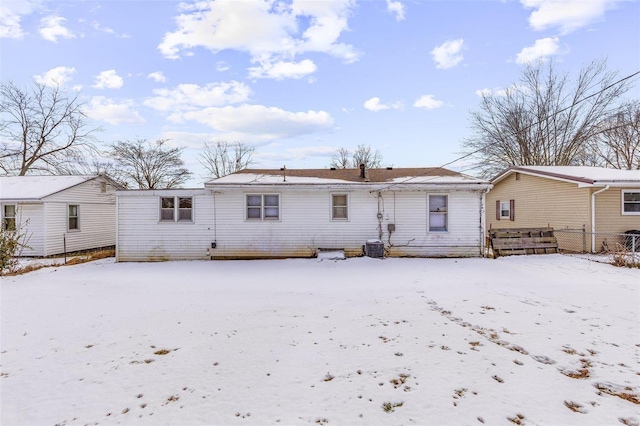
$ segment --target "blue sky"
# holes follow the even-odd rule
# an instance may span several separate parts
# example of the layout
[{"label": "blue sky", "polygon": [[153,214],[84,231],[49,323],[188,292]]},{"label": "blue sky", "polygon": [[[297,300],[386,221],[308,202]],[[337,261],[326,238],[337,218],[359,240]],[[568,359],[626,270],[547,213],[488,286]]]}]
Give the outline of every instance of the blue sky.
[{"label": "blue sky", "polygon": [[[205,141],[240,141],[256,147],[256,167],[327,168],[332,154],[339,147],[352,149],[361,143],[380,150],[385,164],[397,167],[439,166],[460,156],[460,142],[469,135],[469,112],[478,107],[480,90],[499,90],[517,81],[525,61],[554,59],[561,70],[575,74],[583,65],[597,58],[608,57],[608,66],[622,77],[640,70],[640,3],[636,1],[598,0],[445,1],[347,0],[296,1],[228,0],[190,2],[125,0],[117,1],[61,1],[3,0],[0,6],[0,77],[26,87],[34,80],[47,84],[53,80],[79,95],[93,124],[104,129],[97,135],[104,145],[120,140],[170,138],[171,144],[185,148],[184,159],[195,175],[189,186],[199,186],[204,176],[196,157]],[[628,97],[640,98],[640,89],[637,84]],[[448,167],[465,170],[465,161]]]}]

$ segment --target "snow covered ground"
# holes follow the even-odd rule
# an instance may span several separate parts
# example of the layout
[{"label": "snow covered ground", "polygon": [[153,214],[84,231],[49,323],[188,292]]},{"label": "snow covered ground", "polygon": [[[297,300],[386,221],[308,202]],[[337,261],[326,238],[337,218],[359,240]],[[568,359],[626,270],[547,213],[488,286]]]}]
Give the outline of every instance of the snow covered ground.
[{"label": "snow covered ground", "polygon": [[640,421],[640,271],[558,255],[478,259],[385,259],[233,261],[142,263],[114,263],[112,258],[74,266],[48,268],[1,280],[0,417],[2,425],[87,424],[192,424],[256,425],[271,424],[387,425],[416,424],[637,425]]}]

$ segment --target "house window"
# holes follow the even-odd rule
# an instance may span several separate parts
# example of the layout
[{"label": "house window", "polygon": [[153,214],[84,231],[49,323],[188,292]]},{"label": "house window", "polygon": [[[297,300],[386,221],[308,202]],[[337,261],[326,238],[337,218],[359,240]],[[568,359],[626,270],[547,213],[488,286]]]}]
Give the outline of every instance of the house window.
[{"label": "house window", "polygon": [[16,230],[16,205],[12,205],[6,204],[8,205],[3,205],[2,212],[2,224],[3,230]]},{"label": "house window", "polygon": [[246,194],[246,220],[279,220],[279,212],[280,208],[279,203],[279,194]]},{"label": "house window", "polygon": [[506,220],[515,221],[515,204],[514,200],[496,200],[496,220]]},{"label": "house window", "polygon": [[429,212],[428,223],[428,230],[431,232],[444,232],[448,230],[448,215],[447,211],[448,203],[448,195],[428,195],[428,208]]},{"label": "house window", "polygon": [[622,210],[622,214],[629,215],[640,215],[640,191],[622,191],[622,202],[623,206]]},{"label": "house window", "polygon": [[160,197],[160,220],[163,221],[171,221],[171,222],[175,221],[175,201],[174,197]]},{"label": "house window", "polygon": [[178,197],[178,221],[192,221],[192,197]]},{"label": "house window", "polygon": [[332,220],[348,220],[348,196],[345,194],[332,194]]},{"label": "house window", "polygon": [[68,230],[79,230],[79,205],[68,205]]},{"label": "house window", "polygon": [[193,222],[193,197],[181,197],[160,197],[160,221],[165,222]]}]

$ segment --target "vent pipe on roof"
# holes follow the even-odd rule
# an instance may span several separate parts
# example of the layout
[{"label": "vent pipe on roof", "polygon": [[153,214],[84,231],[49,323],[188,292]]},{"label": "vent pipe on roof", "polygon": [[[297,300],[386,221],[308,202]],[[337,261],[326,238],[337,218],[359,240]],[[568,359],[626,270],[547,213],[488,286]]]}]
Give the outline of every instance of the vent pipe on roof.
[{"label": "vent pipe on roof", "polygon": [[360,178],[365,179],[366,177],[366,170],[364,162],[359,165],[360,171]]},{"label": "vent pipe on roof", "polygon": [[286,165],[285,165],[279,170],[283,171],[283,182],[286,182]]}]

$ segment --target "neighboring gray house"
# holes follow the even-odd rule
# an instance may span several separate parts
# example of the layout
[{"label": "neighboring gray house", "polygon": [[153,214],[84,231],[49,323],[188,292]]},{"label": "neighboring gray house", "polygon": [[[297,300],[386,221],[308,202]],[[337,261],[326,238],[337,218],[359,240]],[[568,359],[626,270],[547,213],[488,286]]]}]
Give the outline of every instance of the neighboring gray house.
[{"label": "neighboring gray house", "polygon": [[5,229],[17,226],[22,226],[28,238],[28,247],[22,252],[22,256],[48,256],[66,252],[71,252],[115,245],[116,224],[115,219],[116,206],[115,193],[119,186],[112,180],[104,176],[16,176],[12,177],[0,177],[0,206],[2,225]]},{"label": "neighboring gray house", "polygon": [[482,255],[484,242],[484,195],[491,186],[488,182],[441,168],[420,168],[402,169],[387,168],[366,170],[350,169],[246,170],[208,182],[203,189],[126,191],[117,191],[118,208],[117,261],[137,261],[183,259],[218,259],[312,257],[321,249],[343,249],[348,256],[361,255],[368,240],[381,240],[389,256],[457,257]]}]

